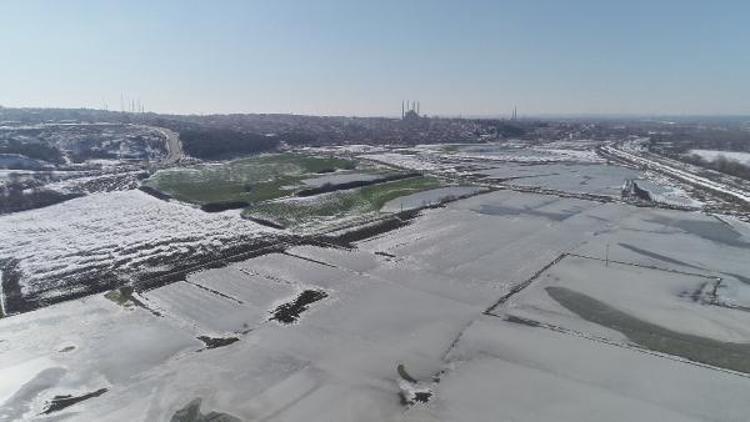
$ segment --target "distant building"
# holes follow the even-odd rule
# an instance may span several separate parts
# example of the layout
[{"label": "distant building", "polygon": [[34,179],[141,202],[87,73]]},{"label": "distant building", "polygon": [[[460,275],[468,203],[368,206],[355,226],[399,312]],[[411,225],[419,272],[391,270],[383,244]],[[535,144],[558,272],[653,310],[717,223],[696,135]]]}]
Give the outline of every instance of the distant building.
[{"label": "distant building", "polygon": [[622,188],[622,199],[630,199],[646,201],[652,201],[652,199],[649,191],[639,187],[634,179],[627,179],[625,183]]},{"label": "distant building", "polygon": [[402,120],[412,120],[420,118],[420,101],[414,101],[404,100],[401,104],[401,116]]}]

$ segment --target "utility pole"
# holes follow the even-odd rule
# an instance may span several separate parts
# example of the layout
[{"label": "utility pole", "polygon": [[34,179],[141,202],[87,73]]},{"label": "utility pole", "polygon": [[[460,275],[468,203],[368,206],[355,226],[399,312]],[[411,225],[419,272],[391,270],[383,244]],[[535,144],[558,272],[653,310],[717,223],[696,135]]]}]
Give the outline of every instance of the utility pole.
[{"label": "utility pole", "polygon": [[609,256],[609,243],[606,244],[605,255],[605,266],[607,266],[608,268]]}]

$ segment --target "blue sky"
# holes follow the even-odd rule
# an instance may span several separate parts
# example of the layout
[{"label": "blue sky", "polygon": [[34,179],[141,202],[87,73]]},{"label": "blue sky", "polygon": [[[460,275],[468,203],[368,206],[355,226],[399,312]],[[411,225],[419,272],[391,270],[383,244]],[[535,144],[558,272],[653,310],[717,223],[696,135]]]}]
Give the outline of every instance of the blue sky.
[{"label": "blue sky", "polygon": [[4,0],[0,2],[0,106],[120,107],[120,95],[141,99],[148,111],[185,113],[274,112],[331,115],[396,115],[404,98],[420,99],[424,113],[446,115],[502,115],[517,105],[521,115],[554,114],[750,114],[750,1],[594,0],[338,1],[321,0],[215,1],[66,1]]}]

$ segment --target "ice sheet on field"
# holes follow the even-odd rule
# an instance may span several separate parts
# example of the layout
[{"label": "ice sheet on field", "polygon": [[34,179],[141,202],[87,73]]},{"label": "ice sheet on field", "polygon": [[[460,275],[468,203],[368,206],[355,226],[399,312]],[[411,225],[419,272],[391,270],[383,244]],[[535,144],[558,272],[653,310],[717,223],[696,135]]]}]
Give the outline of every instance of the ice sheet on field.
[{"label": "ice sheet on field", "polygon": [[257,325],[267,319],[268,309],[259,308],[250,304],[241,304],[186,282],[176,282],[147,292],[144,296],[147,300],[148,305],[153,307],[158,311],[164,313],[166,317],[176,320],[178,324],[183,324],[194,327],[198,334],[207,333],[215,335],[221,335],[225,333],[243,332]]},{"label": "ice sheet on field", "polygon": [[544,166],[544,170],[538,169],[541,174],[531,177],[516,179],[508,182],[513,185],[526,186],[535,186],[568,192],[577,192],[615,196],[619,197],[621,193],[621,188],[627,179],[636,179],[642,176],[640,172],[628,168],[610,165],[597,164],[593,165],[565,165],[559,164]]},{"label": "ice sheet on field", "polygon": [[709,420],[744,421],[750,409],[746,396],[750,383],[749,379],[619,347],[547,330],[507,322],[486,316],[466,330],[448,358],[454,365],[436,387],[434,404],[427,408],[414,407],[405,420],[421,420],[429,415],[439,420],[496,420],[498,414],[513,420],[528,420],[531,414],[533,419],[563,421],[639,420],[698,421]]},{"label": "ice sheet on field", "polygon": [[187,276],[187,281],[205,287],[259,309],[270,310],[273,304],[290,297],[294,296],[299,289],[292,285],[275,281],[265,277],[244,271],[240,264],[235,264],[227,267],[211,269],[192,273]]},{"label": "ice sheet on field", "polygon": [[432,205],[439,204],[447,199],[468,195],[481,191],[482,187],[470,186],[452,186],[428,190],[400,197],[392,200],[388,202],[381,208],[380,212],[396,212],[424,207]]},{"label": "ice sheet on field", "polygon": [[[235,264],[235,267],[248,274],[253,274],[279,284],[291,286],[298,288],[318,286],[324,289],[331,288],[339,288],[342,280],[351,276],[346,268],[338,268],[335,263],[328,263],[318,259],[331,252],[318,247],[308,246],[310,247],[295,247],[288,250],[289,254],[269,254]],[[302,257],[294,256],[298,254]]]},{"label": "ice sheet on field", "polygon": [[727,342],[742,343],[750,340],[750,313],[710,305],[694,299],[693,295],[712,285],[713,280],[709,278],[616,263],[569,256],[550,268],[522,292],[514,296],[499,312],[507,313],[598,335],[611,336],[611,329],[594,329],[594,325],[571,313],[548,294],[547,289],[551,287],[562,287],[587,296],[640,320],[678,332]]},{"label": "ice sheet on field", "polygon": [[381,259],[373,254],[355,250],[351,250],[331,248],[323,248],[312,246],[296,246],[289,249],[290,253],[337,267],[357,272],[365,272],[378,266]]}]

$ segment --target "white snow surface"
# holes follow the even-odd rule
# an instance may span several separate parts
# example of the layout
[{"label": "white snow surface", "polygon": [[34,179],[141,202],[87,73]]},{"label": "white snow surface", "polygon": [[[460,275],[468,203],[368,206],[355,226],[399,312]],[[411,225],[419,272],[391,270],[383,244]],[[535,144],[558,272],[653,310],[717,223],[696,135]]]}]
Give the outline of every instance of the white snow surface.
[{"label": "white snow surface", "polygon": [[698,155],[704,159],[710,161],[716,160],[719,156],[723,156],[728,159],[738,161],[746,165],[750,165],[750,153],[745,152],[714,150],[697,149],[693,149],[688,151],[688,155],[694,154]]},{"label": "white snow surface", "polygon": [[361,155],[360,158],[366,159],[401,168],[418,171],[439,170],[441,165],[432,161],[431,157],[424,155],[412,155],[390,152],[385,153]]},{"label": "white snow surface", "polygon": [[57,277],[81,268],[100,265],[106,267],[121,260],[123,268],[137,268],[140,262],[156,255],[169,255],[191,247],[201,250],[217,250],[240,235],[257,236],[275,231],[241,218],[238,212],[209,213],[181,204],[159,200],[140,191],[128,191],[93,194],[48,207],[7,215],[0,217],[0,259],[15,259],[19,261],[19,268],[24,274],[22,287],[26,293],[36,291],[38,281],[55,284]]},{"label": "white snow surface", "polygon": [[[50,415],[70,421],[168,420],[194,398],[202,398],[202,412],[222,412],[247,421],[477,421],[514,420],[597,421],[606,420],[713,421],[746,421],[750,410],[748,377],[633,348],[614,335],[606,341],[506,321],[483,312],[565,252],[602,258],[608,248],[612,259],[682,271],[747,275],[748,225],[696,213],[659,210],[499,190],[426,211],[409,225],[357,243],[352,249],[302,246],[187,275],[186,280],[143,293],[144,302],[162,313],[159,317],[139,307],[125,308],[97,295],[0,320],[0,414],[16,420],[50,419],[39,414],[54,395],[80,394],[108,387],[108,392]],[[692,287],[695,277],[649,277],[655,270],[623,271],[600,285],[601,264],[579,266],[592,272],[585,278],[571,277],[576,262],[570,260],[567,267],[549,267],[562,281],[656,323],[677,327],[681,316],[701,325],[689,329],[702,334],[723,326],[716,339],[738,339],[746,329],[738,310],[707,306],[689,317],[682,313],[664,317],[683,285]],[[197,234],[198,238],[216,239],[220,231],[261,230],[232,213],[210,214],[136,194],[94,197],[94,204],[118,197],[132,203],[89,208],[86,201],[73,209],[79,213],[97,210],[143,228],[143,218],[129,216],[146,209],[154,222],[145,228],[160,236]],[[271,311],[303,289],[323,289],[329,296],[311,304],[291,326],[268,320]],[[406,408],[399,401],[404,384],[396,369],[401,363],[419,386],[430,385],[432,400]],[[96,213],[81,218],[56,210],[90,237],[106,225],[87,226]],[[196,336],[236,337],[238,342],[209,350]],[[114,241],[125,242],[130,234],[147,243],[150,237],[117,229],[122,236],[88,244],[108,246]],[[571,313],[555,320],[551,311],[542,316],[560,325],[576,323]],[[67,232],[48,221],[39,237]],[[621,283],[636,286],[621,298],[612,289]],[[190,224],[164,222],[156,216],[182,218]],[[572,327],[598,334],[611,334],[582,324]],[[16,215],[16,225],[30,227],[21,217],[38,211]],[[543,313],[546,308],[527,303],[529,312]],[[14,239],[15,250],[32,252]],[[533,295],[536,281],[526,289]],[[653,309],[637,302],[642,297]],[[676,311],[686,313],[692,304]]]}]

